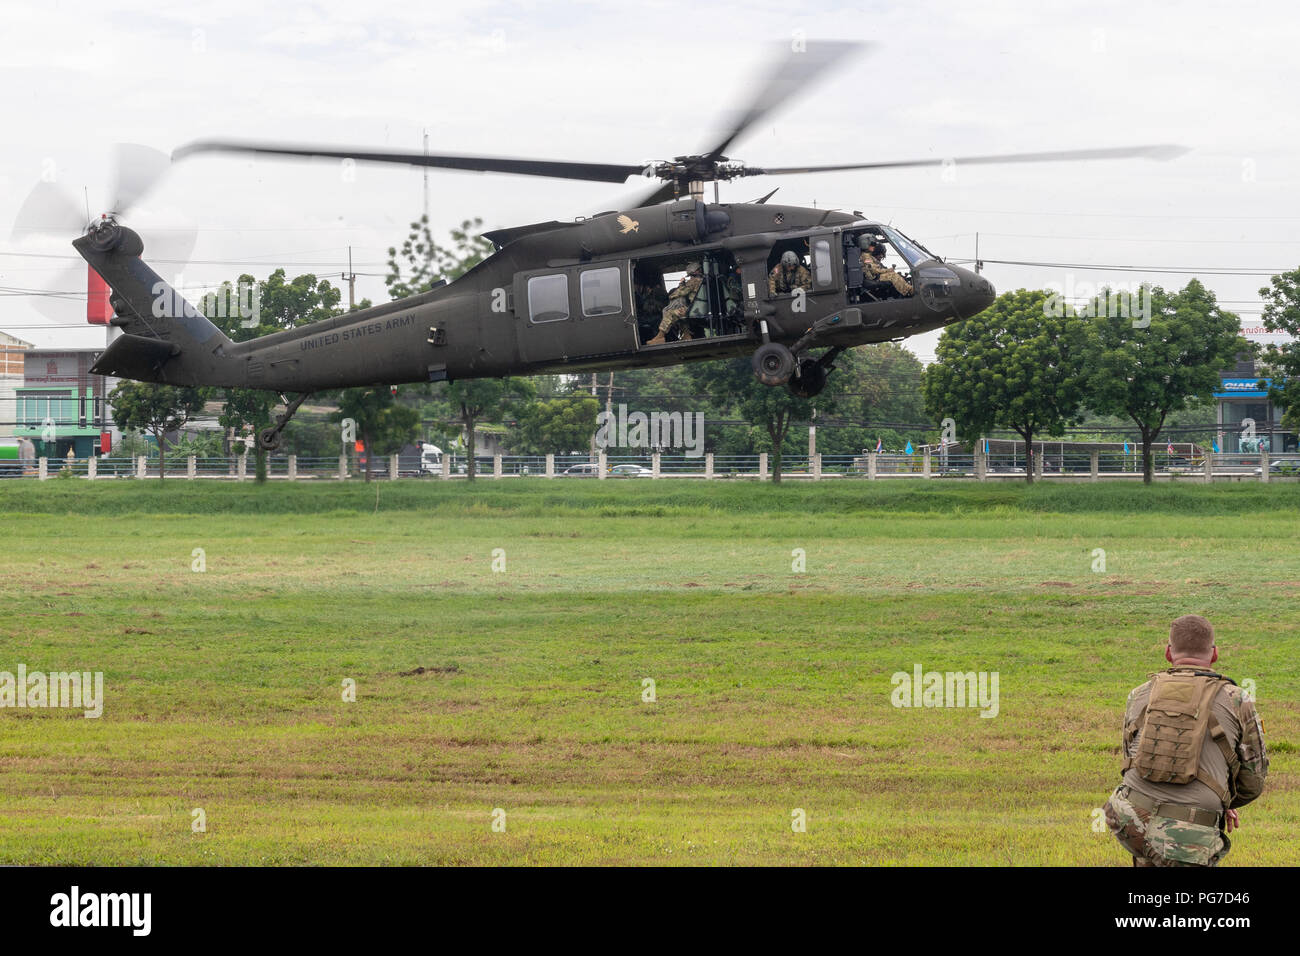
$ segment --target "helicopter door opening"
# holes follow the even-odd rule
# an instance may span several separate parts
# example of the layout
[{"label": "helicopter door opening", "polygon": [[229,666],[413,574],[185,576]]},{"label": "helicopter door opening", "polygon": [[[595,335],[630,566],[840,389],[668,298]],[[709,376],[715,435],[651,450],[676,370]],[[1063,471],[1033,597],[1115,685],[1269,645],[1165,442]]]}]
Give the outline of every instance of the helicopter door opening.
[{"label": "helicopter door opening", "polygon": [[[743,337],[747,334],[740,271],[731,253],[724,250],[711,250],[640,259],[633,263],[633,285],[639,341],[643,347],[664,331],[665,344],[701,342],[719,338]],[[698,285],[687,270],[693,264],[699,264]],[[672,310],[666,318],[665,310]]]},{"label": "helicopter door opening", "polygon": [[837,239],[830,231],[822,234],[783,240],[774,244],[768,255],[768,283],[767,298],[779,306],[783,303],[795,311],[802,311],[807,305],[797,300],[839,291],[839,267],[836,254]]}]

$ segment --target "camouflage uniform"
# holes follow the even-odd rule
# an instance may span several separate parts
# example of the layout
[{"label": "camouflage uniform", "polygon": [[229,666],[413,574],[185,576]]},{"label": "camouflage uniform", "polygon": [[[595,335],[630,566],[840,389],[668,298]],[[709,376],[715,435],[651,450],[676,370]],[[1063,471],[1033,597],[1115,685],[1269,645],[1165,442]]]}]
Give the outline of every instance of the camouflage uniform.
[{"label": "camouflage uniform", "polygon": [[667,295],[661,283],[644,284],[638,283],[635,288],[637,315],[643,317],[661,314],[667,302]]},{"label": "camouflage uniform", "polygon": [[[668,304],[662,311],[662,318],[658,335],[647,344],[662,344],[671,330],[685,319],[703,284],[703,274],[698,264],[692,262],[693,270],[688,267],[688,273],[670,295]],[[681,339],[686,340],[693,338],[688,329],[683,329]]]},{"label": "camouflage uniform", "polygon": [[860,257],[863,273],[866,278],[879,281],[888,281],[901,295],[910,296],[913,292],[913,287],[898,273],[892,268],[884,265],[880,260],[866,251],[861,251]]},{"label": "camouflage uniform", "polygon": [[740,277],[733,272],[726,279],[723,287],[724,307],[724,314],[729,317],[738,317],[743,313],[744,307]]},{"label": "camouflage uniform", "polygon": [[800,264],[794,269],[790,270],[785,269],[782,264],[778,263],[769,274],[769,295],[792,293],[794,289],[799,288],[805,290],[811,290],[812,280],[810,272],[804,265]]},{"label": "camouflage uniform", "polygon": [[[1198,779],[1185,784],[1154,782],[1144,778],[1136,767],[1131,767],[1103,809],[1109,830],[1133,856],[1136,866],[1215,866],[1229,853],[1231,843],[1223,829],[1223,803],[1212,788]],[[1260,796],[1269,764],[1260,720],[1252,702],[1233,684],[1223,683],[1214,698],[1214,715],[1240,763],[1234,776],[1220,748],[1207,733],[1202,746],[1201,765],[1230,796],[1229,809],[1244,806]],[[1122,739],[1122,754],[1129,759],[1137,753],[1142,721],[1151,690],[1151,680],[1129,693]],[[1169,672],[1214,673],[1200,668],[1177,667]]]}]

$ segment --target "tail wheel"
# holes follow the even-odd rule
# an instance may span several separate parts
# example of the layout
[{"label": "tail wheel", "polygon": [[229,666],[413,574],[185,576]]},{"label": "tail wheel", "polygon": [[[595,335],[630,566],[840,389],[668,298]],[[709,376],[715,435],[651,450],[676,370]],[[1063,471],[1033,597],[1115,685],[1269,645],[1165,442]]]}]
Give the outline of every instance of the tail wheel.
[{"label": "tail wheel", "polygon": [[752,365],[755,375],[759,381],[768,386],[776,386],[784,384],[789,381],[795,367],[795,358],[786,346],[776,343],[767,343],[757,349],[752,358]]},{"label": "tail wheel", "polygon": [[822,392],[827,382],[828,376],[828,370],[817,361],[810,359],[805,359],[799,362],[798,374],[790,378],[787,384],[787,388],[794,397],[806,399],[814,397]]},{"label": "tail wheel", "polygon": [[257,440],[258,447],[267,452],[274,452],[279,448],[281,439],[281,431],[273,426],[259,430]]}]

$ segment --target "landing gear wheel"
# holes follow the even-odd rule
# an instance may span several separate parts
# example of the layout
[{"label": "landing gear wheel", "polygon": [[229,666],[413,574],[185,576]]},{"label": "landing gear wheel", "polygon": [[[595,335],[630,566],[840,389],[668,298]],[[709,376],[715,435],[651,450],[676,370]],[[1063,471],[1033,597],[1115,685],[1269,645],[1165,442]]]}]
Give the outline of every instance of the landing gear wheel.
[{"label": "landing gear wheel", "polygon": [[827,382],[829,371],[816,360],[810,359],[804,359],[799,362],[797,375],[792,376],[786,384],[787,389],[797,398],[808,399],[814,397],[822,392]]},{"label": "landing gear wheel", "polygon": [[776,386],[784,384],[789,381],[795,367],[795,359],[789,348],[781,344],[769,342],[759,347],[752,356],[752,367],[758,380],[767,386]]},{"label": "landing gear wheel", "polygon": [[274,452],[279,448],[281,441],[281,433],[280,429],[274,426],[269,426],[259,431],[257,438],[257,444],[260,449],[267,452]]}]

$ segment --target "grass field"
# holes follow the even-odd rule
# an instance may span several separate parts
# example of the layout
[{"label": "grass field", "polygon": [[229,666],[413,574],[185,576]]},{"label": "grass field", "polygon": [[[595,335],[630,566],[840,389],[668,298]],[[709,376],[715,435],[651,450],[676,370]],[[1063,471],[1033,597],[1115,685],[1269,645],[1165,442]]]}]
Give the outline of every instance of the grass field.
[{"label": "grass field", "polygon": [[[506,482],[240,486],[211,482],[0,482],[0,669],[103,671],[105,708],[98,720],[67,710],[0,709],[0,863],[946,864],[1128,864],[1116,842],[1091,822],[1117,778],[1120,719],[1126,692],[1158,667],[1169,620],[1183,612],[1205,613],[1217,626],[1225,673],[1254,680],[1273,762],[1265,796],[1246,810],[1227,865],[1300,863],[1300,486],[987,486],[915,481],[806,485],[515,480]],[[925,670],[998,672],[1000,712],[892,707],[892,673]],[[806,812],[806,833],[791,830],[794,810]],[[643,702],[643,679],[654,680],[655,702]],[[806,571],[792,571],[795,548],[804,550]],[[194,810],[203,810],[206,832],[192,832]],[[355,681],[356,701],[343,700],[344,679]]]}]

